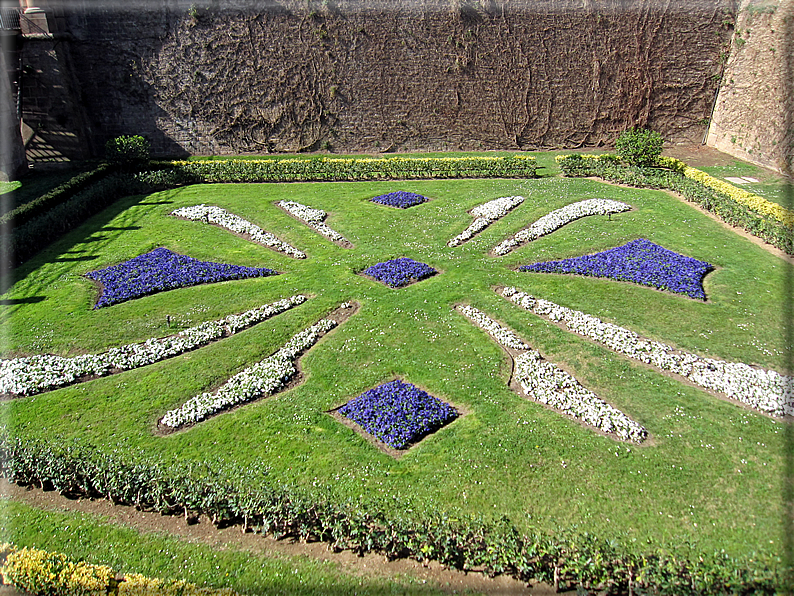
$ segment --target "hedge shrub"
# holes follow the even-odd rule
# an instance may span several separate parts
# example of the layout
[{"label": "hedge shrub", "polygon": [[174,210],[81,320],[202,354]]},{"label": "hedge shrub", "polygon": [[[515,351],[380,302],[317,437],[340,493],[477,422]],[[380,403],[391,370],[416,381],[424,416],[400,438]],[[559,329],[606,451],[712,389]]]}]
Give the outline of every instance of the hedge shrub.
[{"label": "hedge shrub", "polygon": [[182,580],[165,580],[157,578],[149,578],[139,574],[128,574],[120,580],[109,566],[69,561],[65,555],[26,547],[21,549],[9,544],[0,545],[0,556],[6,558],[0,569],[4,584],[9,584],[35,595],[64,596],[235,596],[236,592],[229,589],[216,590],[209,588],[201,588]]},{"label": "hedge shrub", "polygon": [[126,169],[136,169],[145,165],[150,160],[150,144],[145,138],[139,135],[125,135],[111,139],[106,142],[105,149],[106,159],[112,163],[117,164]]},{"label": "hedge shrub", "polygon": [[111,170],[109,164],[100,164],[99,166],[89,171],[78,174],[67,181],[34,200],[19,206],[0,217],[0,226],[19,226],[44,213],[55,206],[66,201],[79,192],[99,180]]},{"label": "hedge shrub", "polygon": [[[557,155],[557,161],[565,175],[574,177],[595,176],[614,182],[639,187],[665,189],[676,192],[688,200],[713,213],[730,225],[742,228],[788,254],[794,254],[794,229],[787,223],[783,207],[759,212],[749,207],[771,203],[755,195],[752,201],[743,196],[744,191],[737,189],[729,194],[721,182],[694,168],[690,168],[678,160],[662,162],[671,165],[675,168],[623,166],[615,156],[583,155]],[[777,213],[780,219],[768,213]]]},{"label": "hedge shrub", "polygon": [[613,594],[655,592],[675,594],[773,594],[784,586],[787,576],[781,561],[770,554],[733,558],[722,552],[684,557],[664,548],[647,546],[643,552],[573,529],[551,535],[534,531],[522,535],[506,517],[496,521],[470,516],[453,517],[412,502],[409,506],[373,496],[369,502],[340,502],[319,489],[283,484],[260,469],[240,469],[223,462],[175,462],[122,450],[103,451],[85,443],[4,436],[0,437],[0,473],[14,483],[55,489],[70,496],[98,497],[166,514],[206,514],[216,524],[235,524],[274,536],[327,541],[335,550],[350,549],[360,553],[377,552],[390,558],[409,557],[422,561],[431,560],[462,570],[480,569],[490,574],[507,573],[522,581],[545,581],[563,590],[577,586]]},{"label": "hedge shrub", "polygon": [[651,166],[656,165],[658,159],[661,154],[663,145],[663,139],[660,133],[651,130],[632,128],[621,133],[616,141],[615,148],[624,161],[630,165],[643,166]]}]

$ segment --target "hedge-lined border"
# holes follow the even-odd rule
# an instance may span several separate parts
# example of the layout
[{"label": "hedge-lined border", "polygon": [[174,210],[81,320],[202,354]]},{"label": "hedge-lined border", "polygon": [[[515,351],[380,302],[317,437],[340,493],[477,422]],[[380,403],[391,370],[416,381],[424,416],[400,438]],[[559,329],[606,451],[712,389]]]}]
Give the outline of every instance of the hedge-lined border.
[{"label": "hedge-lined border", "polygon": [[538,531],[523,534],[505,517],[497,521],[465,515],[455,518],[432,507],[425,510],[415,502],[408,505],[391,500],[338,503],[327,490],[284,484],[269,476],[261,467],[241,470],[226,462],[176,462],[141,453],[105,452],[75,440],[68,442],[8,436],[5,430],[0,438],[0,473],[14,483],[57,490],[66,496],[100,498],[166,514],[205,514],[216,524],[242,524],[242,529],[275,536],[326,541],[336,550],[350,549],[358,553],[377,552],[389,558],[410,557],[420,561],[433,560],[457,569],[509,574],[521,581],[544,581],[560,589],[581,588],[615,594],[656,592],[678,594],[774,594],[789,586],[792,575],[776,555],[765,553],[732,558],[723,551],[682,557],[670,548],[645,545],[644,551],[573,529],[550,534]]},{"label": "hedge-lined border", "polygon": [[81,596],[103,594],[117,596],[148,594],[155,594],[179,596],[237,596],[237,592],[227,588],[223,589],[202,588],[183,580],[152,578],[133,573],[122,576],[115,574],[109,566],[92,564],[82,561],[74,562],[61,553],[26,547],[20,548],[12,544],[1,544],[0,557],[3,561],[0,570],[4,584],[11,585],[33,594],[47,594],[51,596]]},{"label": "hedge-lined border", "polygon": [[138,172],[113,171],[112,166],[104,164],[92,172],[100,172],[71,186],[69,192],[57,192],[58,200],[44,199],[58,189],[36,200],[39,215],[24,222],[15,220],[15,229],[4,226],[3,235],[11,237],[1,243],[0,258],[16,266],[24,262],[60,237],[117,200],[129,195],[144,194],[190,184],[383,180],[392,179],[507,178],[531,178],[536,176],[537,165],[534,157],[523,155],[501,157],[419,158],[331,158],[287,159],[151,162]]},{"label": "hedge-lined border", "polygon": [[[786,223],[789,212],[781,207],[774,210],[775,205],[758,196],[747,193],[753,200],[743,196],[743,191],[686,165],[678,160],[660,160],[660,166],[667,164],[671,167],[640,167],[623,165],[619,156],[607,154],[601,155],[557,155],[556,160],[564,175],[572,177],[596,176],[608,181],[644,188],[657,188],[670,190],[679,194],[689,201],[714,214],[727,224],[741,228],[790,255],[794,255],[794,227]],[[750,205],[766,208],[766,212],[755,211]],[[771,210],[783,219],[768,214]]]},{"label": "hedge-lined border", "polygon": [[99,180],[111,171],[112,166],[106,163],[102,163],[94,169],[78,174],[37,198],[13,209],[0,217],[0,226],[5,226],[9,224],[13,226],[19,226],[44,213],[49,209],[69,199],[77,193]]}]

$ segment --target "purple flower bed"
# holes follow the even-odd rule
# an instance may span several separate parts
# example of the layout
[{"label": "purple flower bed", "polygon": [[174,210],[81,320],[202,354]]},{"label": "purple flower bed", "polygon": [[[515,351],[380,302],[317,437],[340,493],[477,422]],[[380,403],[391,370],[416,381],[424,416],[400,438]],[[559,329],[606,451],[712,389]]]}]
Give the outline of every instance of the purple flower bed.
[{"label": "purple flower bed", "polygon": [[187,286],[236,279],[275,275],[279,273],[268,268],[257,268],[202,261],[175,253],[162,247],[116,265],[84,274],[89,278],[99,282],[103,285],[103,290],[94,308],[100,308],[157,292]]},{"label": "purple flower bed", "polygon": [[428,199],[420,194],[404,191],[397,191],[374,197],[371,201],[373,202],[403,209],[426,202]]},{"label": "purple flower bed", "polygon": [[677,293],[685,294],[693,298],[706,299],[702,285],[702,281],[706,274],[714,268],[711,264],[678,254],[645,239],[640,238],[621,246],[591,255],[554,261],[536,263],[519,267],[519,271],[577,274],[598,277],[606,277],[622,281],[628,281]]},{"label": "purple flower bed", "polygon": [[401,450],[457,418],[458,413],[455,408],[411,384],[395,380],[367,391],[350,401],[339,409],[340,414],[355,422],[369,433],[393,448]]},{"label": "purple flower bed", "polygon": [[416,280],[420,280],[435,274],[436,270],[426,264],[404,257],[375,264],[366,269],[364,273],[392,287],[399,287],[407,285],[412,279]]}]

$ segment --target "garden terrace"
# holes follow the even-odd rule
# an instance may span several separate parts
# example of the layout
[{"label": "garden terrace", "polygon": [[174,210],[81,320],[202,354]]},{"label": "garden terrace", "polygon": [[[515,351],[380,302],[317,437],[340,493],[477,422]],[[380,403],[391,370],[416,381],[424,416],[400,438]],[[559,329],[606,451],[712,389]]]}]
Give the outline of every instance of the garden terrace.
[{"label": "garden terrace", "polygon": [[[782,552],[782,506],[776,489],[785,469],[785,421],[727,400],[556,324],[497,294],[493,288],[511,287],[695,356],[789,374],[781,314],[788,263],[662,189],[624,187],[584,178],[562,177],[552,154],[537,154],[541,177],[414,179],[410,190],[433,199],[406,209],[388,209],[370,200],[398,189],[394,180],[358,178],[349,182],[173,183],[167,170],[136,173],[131,188],[146,191],[120,197],[20,266],[0,308],[7,330],[4,359],[48,354],[65,358],[146,342],[298,295],[312,296],[302,304],[184,353],[140,367],[1,403],[5,475],[20,483],[106,498],[180,516],[203,512],[217,522],[280,535],[323,540],[340,547],[422,559],[588,589],[635,590],[663,587],[666,570],[676,561],[676,580],[706,594],[715,575],[722,586],[770,592],[783,572],[771,562]],[[465,303],[512,332],[549,362],[649,432],[640,445],[617,440],[511,390],[512,361],[495,341],[454,309]],[[397,380],[411,383],[464,413],[393,458],[330,414],[369,389]],[[602,252],[640,238],[715,267],[703,279],[704,301],[622,280],[516,271],[522,265]],[[210,393],[256,363],[264,361],[343,303],[360,304],[356,313],[305,351],[300,361],[301,382],[216,414],[178,432],[158,432],[158,421],[196,395]],[[96,287],[84,274],[132,259],[159,247],[196,259],[279,271],[277,275],[179,287],[95,309]],[[632,209],[575,219],[496,258],[491,248],[566,206],[593,199],[621,202]],[[306,254],[302,260],[250,241],[228,228],[172,217],[173,211],[202,204],[218,206]],[[405,257],[442,272],[396,289],[361,275],[369,266]],[[472,224],[472,209],[503,197],[525,198],[457,247],[447,244]],[[278,206],[286,200],[328,213],[329,225],[352,244],[342,248]],[[135,185],[162,175],[160,190]]]}]

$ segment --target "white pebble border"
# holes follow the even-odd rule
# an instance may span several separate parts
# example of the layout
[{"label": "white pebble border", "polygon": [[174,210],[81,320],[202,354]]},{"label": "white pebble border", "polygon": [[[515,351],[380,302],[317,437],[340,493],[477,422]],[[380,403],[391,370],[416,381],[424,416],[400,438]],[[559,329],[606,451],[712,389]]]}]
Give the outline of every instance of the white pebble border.
[{"label": "white pebble border", "polygon": [[328,216],[326,212],[319,209],[315,209],[293,201],[280,201],[276,204],[281,207],[296,218],[302,221],[323,235],[336,242],[349,242],[346,238],[326,225],[323,220]]},{"label": "white pebble border", "polygon": [[322,319],[314,325],[305,329],[294,336],[282,347],[276,353],[231,377],[214,393],[203,393],[195,396],[176,409],[167,412],[160,421],[161,425],[174,429],[192,423],[198,422],[220,411],[265,395],[270,395],[282,389],[297,373],[295,362],[302,352],[312,346],[326,333],[337,325],[336,321],[329,319]]},{"label": "white pebble border", "polygon": [[215,224],[237,234],[248,234],[253,241],[298,259],[306,259],[306,254],[301,251],[282,241],[272,234],[263,230],[254,224],[217,206],[210,206],[203,204],[180,208],[173,211],[171,215],[191,220]]},{"label": "white pebble border", "polygon": [[644,427],[585,388],[572,376],[551,363],[543,359],[539,352],[530,348],[512,332],[502,327],[479,310],[466,305],[455,307],[481,328],[490,334],[499,344],[523,352],[514,359],[515,365],[514,375],[527,396],[536,401],[563,411],[564,413],[606,433],[613,434],[623,440],[640,443],[647,438],[648,432]]},{"label": "white pebble border", "polygon": [[233,314],[218,320],[205,322],[165,338],[151,338],[141,343],[124,345],[99,354],[87,354],[70,357],[63,357],[52,355],[40,355],[4,360],[0,360],[0,394],[12,394],[20,396],[28,396],[67,385],[85,376],[104,376],[115,370],[121,371],[133,369],[176,356],[190,350],[195,349],[224,336],[231,335],[301,304],[308,299],[303,295],[297,295],[238,314]]},{"label": "white pebble border", "polygon": [[455,247],[465,242],[484,229],[493,222],[502,217],[525,200],[524,196],[511,196],[498,198],[482,204],[472,209],[469,213],[476,218],[472,224],[463,232],[448,242],[448,247]]},{"label": "white pebble border", "polygon": [[526,228],[520,231],[510,238],[497,245],[492,252],[500,256],[507,254],[514,248],[520,244],[532,241],[556,230],[571,222],[586,216],[597,215],[604,215],[628,211],[633,207],[629,205],[618,201],[605,199],[589,199],[574,203],[553,211],[542,217]]},{"label": "white pebble border", "polygon": [[708,358],[674,349],[662,343],[643,338],[629,330],[603,321],[593,316],[534,297],[513,287],[503,288],[502,295],[527,310],[556,322],[562,322],[571,331],[588,338],[614,351],[662,370],[679,375],[704,388],[714,390],[772,416],[794,415],[794,378],[769,370],[755,368],[743,363],[729,362]]}]

